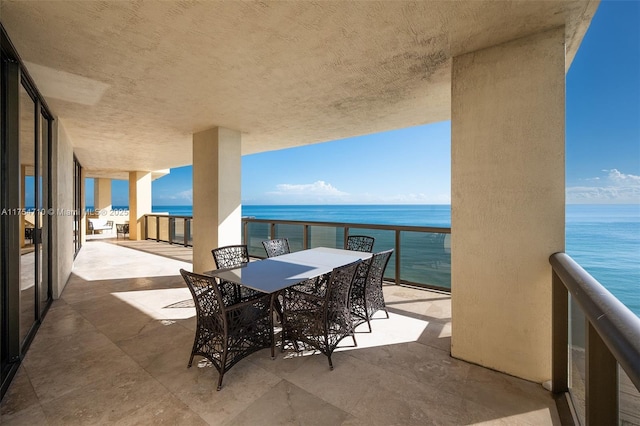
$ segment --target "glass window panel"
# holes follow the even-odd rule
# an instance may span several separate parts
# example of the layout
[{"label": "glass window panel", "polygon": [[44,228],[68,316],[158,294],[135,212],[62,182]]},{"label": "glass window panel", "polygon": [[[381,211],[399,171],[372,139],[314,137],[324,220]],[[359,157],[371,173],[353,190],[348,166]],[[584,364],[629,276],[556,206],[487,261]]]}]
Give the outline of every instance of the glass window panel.
[{"label": "glass window panel", "polygon": [[622,425],[640,425],[640,393],[631,380],[621,367],[618,365],[619,373],[619,399],[620,421]]},{"label": "glass window panel", "polygon": [[155,216],[148,216],[147,214],[146,218],[147,222],[147,235],[146,237],[150,239],[157,239],[157,222],[158,218]]},{"label": "glass window panel", "polygon": [[304,246],[303,247],[304,225],[281,224],[277,224],[275,228],[275,234],[274,238],[287,238],[289,243],[290,251],[293,252],[303,250]]},{"label": "glass window panel", "polygon": [[270,239],[270,223],[256,223],[248,222],[248,239],[247,244],[249,255],[253,257],[266,257],[266,253],[262,244],[262,241]]},{"label": "glass window panel", "polygon": [[35,103],[21,84],[19,91],[20,103],[20,133],[19,137],[20,142],[21,175],[22,207],[24,214],[20,214],[20,234],[22,238],[20,262],[20,314],[19,329],[20,341],[23,343],[35,321],[36,273],[36,263],[35,240],[37,232],[35,214],[36,203],[35,182]]},{"label": "glass window panel", "polygon": [[159,221],[158,226],[158,230],[159,234],[158,239],[162,241],[170,241],[169,236],[169,218],[167,217],[158,217],[157,220]]},{"label": "glass window panel", "polygon": [[38,197],[40,201],[39,208],[42,213],[39,215],[41,231],[40,248],[38,252],[40,262],[38,270],[38,274],[39,298],[40,302],[39,306],[41,314],[46,308],[50,294],[49,290],[50,282],[48,275],[48,270],[49,248],[48,244],[49,228],[51,216],[46,213],[49,207],[47,197],[45,196],[49,183],[47,178],[48,174],[49,144],[48,120],[41,113],[40,118],[40,127],[39,174],[38,179],[40,183],[38,193]]},{"label": "glass window panel", "polygon": [[171,221],[173,228],[173,243],[184,244],[185,226],[185,219],[181,218],[176,218]]},{"label": "glass window panel", "polygon": [[450,290],[451,286],[451,267],[450,234],[402,231],[400,249],[401,257],[401,279],[409,282],[418,283]]},{"label": "glass window panel", "polygon": [[[365,235],[373,237],[375,239],[373,249],[374,253],[391,249],[395,249],[395,238],[396,232],[393,230],[375,229],[356,228],[351,228],[349,231],[349,235]],[[395,278],[395,257],[396,255],[395,250],[391,257],[385,271],[385,278],[390,279]],[[344,248],[344,244],[343,242],[339,248]]]},{"label": "glass window panel", "polygon": [[342,248],[344,245],[344,228],[340,227],[326,226],[309,226],[308,230],[309,248],[321,247]]}]

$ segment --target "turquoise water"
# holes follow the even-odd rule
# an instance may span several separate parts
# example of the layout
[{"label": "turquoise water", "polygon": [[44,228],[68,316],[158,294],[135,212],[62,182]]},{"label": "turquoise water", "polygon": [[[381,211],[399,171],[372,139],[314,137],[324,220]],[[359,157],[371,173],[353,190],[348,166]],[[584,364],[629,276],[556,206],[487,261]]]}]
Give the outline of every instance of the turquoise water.
[{"label": "turquoise water", "polygon": [[[566,252],[636,314],[640,317],[640,205],[566,205]],[[401,225],[451,227],[450,205],[342,205],[320,206],[316,205],[302,206],[257,206],[245,205],[242,209],[242,215],[267,219]],[[192,214],[192,206],[154,206],[153,211],[188,216]]]}]

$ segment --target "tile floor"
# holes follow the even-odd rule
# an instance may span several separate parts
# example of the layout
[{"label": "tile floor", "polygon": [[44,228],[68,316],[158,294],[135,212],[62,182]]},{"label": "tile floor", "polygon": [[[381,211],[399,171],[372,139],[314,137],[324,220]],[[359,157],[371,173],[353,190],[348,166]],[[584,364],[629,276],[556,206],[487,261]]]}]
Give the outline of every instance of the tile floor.
[{"label": "tile floor", "polygon": [[159,424],[192,425],[447,425],[478,424],[539,425],[560,423],[553,399],[541,386],[450,358],[450,299],[449,295],[391,285],[384,288],[391,319],[379,314],[368,334],[365,324],[357,330],[358,348],[345,347],[333,356],[335,369],[330,372],[325,355],[279,352],[273,361],[267,348],[241,361],[226,374],[221,392],[216,391],[217,371],[202,361],[187,369],[195,325],[195,313],[189,293],[178,272],[180,268],[190,269],[190,263],[133,249],[104,240],[87,241],[76,260],[74,271],[60,299],[54,302],[0,407],[0,422],[4,425],[83,425],[106,424],[137,425]]}]

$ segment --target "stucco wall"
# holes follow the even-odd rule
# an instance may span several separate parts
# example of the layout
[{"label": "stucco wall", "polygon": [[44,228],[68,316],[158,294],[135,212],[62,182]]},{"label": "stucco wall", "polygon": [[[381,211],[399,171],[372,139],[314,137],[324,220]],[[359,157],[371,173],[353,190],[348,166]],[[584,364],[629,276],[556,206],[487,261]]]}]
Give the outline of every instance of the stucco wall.
[{"label": "stucco wall", "polygon": [[[73,149],[68,135],[61,120],[57,118],[54,122],[53,137],[53,164],[52,176],[53,206],[58,212],[61,210],[72,211],[74,207],[73,202],[73,174],[74,170],[73,159]],[[53,284],[53,298],[59,298],[65,286],[73,267],[73,215],[55,214],[53,222]]]},{"label": "stucco wall", "polygon": [[452,74],[452,356],[537,382],[548,380],[551,374],[551,270],[548,260],[550,254],[564,249],[564,171],[565,97],[564,33],[561,28],[454,58]]}]

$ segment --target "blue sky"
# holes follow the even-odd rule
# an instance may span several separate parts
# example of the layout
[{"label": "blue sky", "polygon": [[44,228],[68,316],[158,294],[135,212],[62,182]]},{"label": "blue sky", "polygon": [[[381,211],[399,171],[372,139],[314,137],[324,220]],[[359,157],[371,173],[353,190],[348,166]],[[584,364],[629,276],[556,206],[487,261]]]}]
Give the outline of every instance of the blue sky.
[{"label": "blue sky", "polygon": [[[640,203],[640,1],[605,1],[601,2],[567,75],[566,98],[566,169],[567,203]],[[450,121],[439,123],[290,149],[246,156],[242,157],[242,203],[250,204],[450,204]],[[192,168],[188,166],[171,170],[171,174],[153,182],[153,205],[191,205]],[[128,184],[124,181],[113,181],[113,206],[128,205]],[[93,184],[87,181],[87,205],[93,203]]]}]

